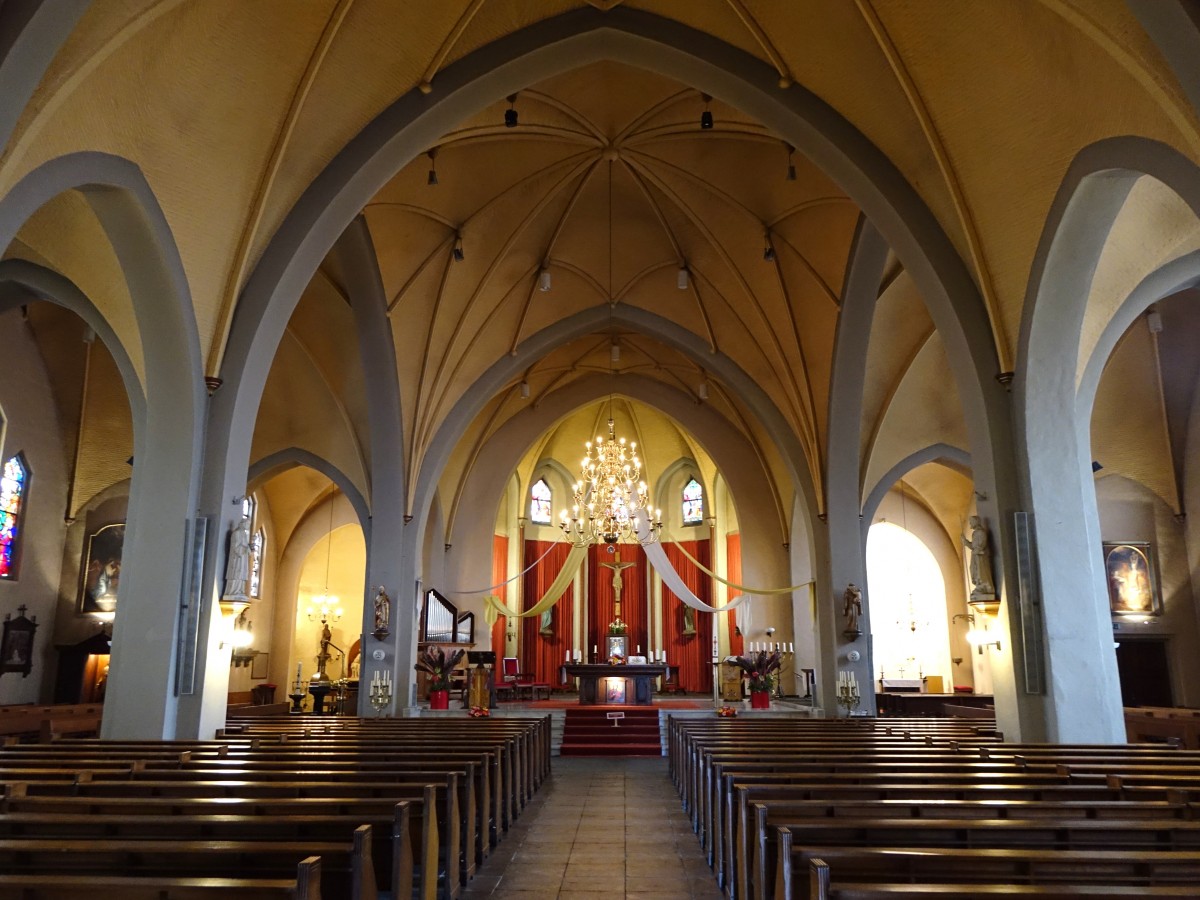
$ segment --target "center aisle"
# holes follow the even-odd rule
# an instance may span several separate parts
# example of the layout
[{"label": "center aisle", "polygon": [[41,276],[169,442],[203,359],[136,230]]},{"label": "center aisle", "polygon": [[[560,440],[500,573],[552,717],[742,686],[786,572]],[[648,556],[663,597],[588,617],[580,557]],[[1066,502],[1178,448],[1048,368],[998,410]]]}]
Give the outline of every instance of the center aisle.
[{"label": "center aisle", "polygon": [[500,900],[570,900],[574,898],[644,898],[658,900],[720,900],[722,896],[669,777],[665,758],[649,759],[554,758],[552,772],[514,828],[460,896],[465,900],[488,897]]}]

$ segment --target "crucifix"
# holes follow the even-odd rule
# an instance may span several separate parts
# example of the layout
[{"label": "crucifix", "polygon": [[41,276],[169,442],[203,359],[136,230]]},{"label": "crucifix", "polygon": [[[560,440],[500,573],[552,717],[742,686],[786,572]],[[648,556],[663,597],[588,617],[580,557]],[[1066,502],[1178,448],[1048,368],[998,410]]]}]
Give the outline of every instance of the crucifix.
[{"label": "crucifix", "polygon": [[635,566],[635,562],[622,562],[619,550],[615,550],[614,561],[601,563],[603,567],[612,569],[614,573],[612,582],[614,598],[614,613],[617,620],[621,620],[621,597],[623,586],[622,570]]}]

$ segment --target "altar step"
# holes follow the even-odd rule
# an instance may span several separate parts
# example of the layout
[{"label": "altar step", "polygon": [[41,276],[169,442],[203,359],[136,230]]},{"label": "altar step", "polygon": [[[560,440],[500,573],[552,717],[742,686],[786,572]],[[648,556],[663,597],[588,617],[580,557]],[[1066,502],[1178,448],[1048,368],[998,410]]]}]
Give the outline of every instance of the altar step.
[{"label": "altar step", "polygon": [[[560,752],[561,756],[662,756],[662,751],[659,712],[655,708],[603,705],[567,709]],[[624,718],[608,718],[611,713],[622,713]]]}]

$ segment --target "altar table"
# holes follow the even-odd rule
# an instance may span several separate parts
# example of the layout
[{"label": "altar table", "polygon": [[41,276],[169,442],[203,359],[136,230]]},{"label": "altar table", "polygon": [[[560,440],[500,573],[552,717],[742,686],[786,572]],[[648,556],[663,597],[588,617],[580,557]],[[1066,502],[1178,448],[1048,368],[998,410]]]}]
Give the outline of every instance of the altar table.
[{"label": "altar table", "polygon": [[667,664],[621,665],[574,663],[564,665],[565,674],[580,679],[580,705],[599,705],[609,702],[605,691],[600,689],[599,680],[614,678],[634,681],[634,697],[630,699],[626,696],[625,703],[636,705],[651,705],[653,693],[652,679],[666,675]]}]

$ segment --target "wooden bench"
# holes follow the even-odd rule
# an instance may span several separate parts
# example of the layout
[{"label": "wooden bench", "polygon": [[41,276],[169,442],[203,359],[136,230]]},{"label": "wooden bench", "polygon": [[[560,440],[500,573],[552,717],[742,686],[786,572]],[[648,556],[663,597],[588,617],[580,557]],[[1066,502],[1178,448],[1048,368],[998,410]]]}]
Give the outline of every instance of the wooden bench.
[{"label": "wooden bench", "polygon": [[349,841],[256,841],[190,840],[50,839],[38,838],[0,839],[0,872],[8,876],[133,876],[144,879],[210,877],[215,870],[230,878],[276,879],[290,877],[301,860],[320,857],[321,895],[325,900],[378,900],[371,857],[371,826],[360,826]]},{"label": "wooden bench", "polygon": [[809,848],[795,846],[789,829],[781,829],[779,837],[780,854],[775,883],[774,900],[818,900],[822,893],[811,893],[810,864],[819,860],[828,871],[822,878],[861,883],[961,883],[972,882],[1037,885],[1064,884],[1123,884],[1128,886],[1157,884],[1200,885],[1200,853],[1173,851],[1155,851],[944,848],[937,853],[904,847],[850,848]]},{"label": "wooden bench", "polygon": [[175,900],[274,900],[321,900],[320,884],[321,870],[319,857],[308,857],[297,864],[295,878],[238,878],[206,876],[178,876],[157,874],[145,877],[93,873],[85,875],[17,873],[0,874],[0,896],[18,896],[24,900],[78,900],[82,895],[94,900],[161,900],[165,896]]},{"label": "wooden bench", "polygon": [[1141,900],[1145,898],[1195,898],[1195,888],[1178,886],[1070,885],[1021,885],[974,883],[970,884],[863,884],[849,881],[836,885],[831,882],[828,870],[819,858],[810,865],[810,896],[828,900],[900,900],[917,897],[945,900],[973,900],[989,896],[1020,897],[1029,900],[1073,900],[1077,898],[1104,898],[1108,900]]},{"label": "wooden bench", "polygon": [[78,803],[73,807],[61,806],[53,811],[25,809],[0,813],[0,839],[19,839],[190,840],[295,842],[351,840],[358,826],[368,825],[374,839],[370,855],[375,867],[372,877],[377,885],[397,896],[411,897],[413,888],[413,843],[409,825],[409,804],[405,802],[370,810],[359,808],[351,812],[307,809],[264,815],[248,813],[236,804],[223,804],[221,811],[185,812],[162,803],[145,805],[134,813],[128,808],[119,813],[89,811]]}]

